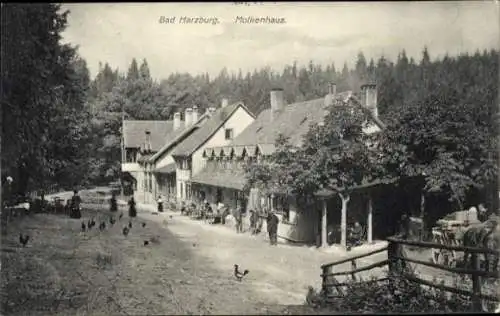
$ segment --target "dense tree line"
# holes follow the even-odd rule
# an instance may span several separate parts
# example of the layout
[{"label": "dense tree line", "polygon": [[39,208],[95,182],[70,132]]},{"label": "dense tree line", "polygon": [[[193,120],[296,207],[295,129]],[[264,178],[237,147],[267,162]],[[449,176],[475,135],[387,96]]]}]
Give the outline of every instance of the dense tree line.
[{"label": "dense tree line", "polygon": [[394,67],[388,63],[379,64],[375,72],[380,91],[379,98],[387,128],[379,134],[368,136],[360,133],[364,119],[363,113],[353,113],[345,108],[336,106],[331,108],[323,126],[312,126],[306,136],[303,148],[294,148],[282,136],[276,140],[277,152],[266,161],[247,167],[247,175],[250,185],[257,185],[266,190],[281,189],[302,196],[310,195],[323,188],[332,190],[347,189],[343,194],[345,201],[349,199],[349,188],[376,181],[381,182],[397,179],[416,183],[423,193],[424,198],[448,202],[428,206],[433,210],[424,213],[429,223],[451,211],[461,210],[472,205],[483,202],[490,211],[496,212],[498,208],[498,152],[499,138],[498,111],[498,51],[493,51],[442,59],[431,62],[425,49],[420,66],[407,61],[403,52]]}]

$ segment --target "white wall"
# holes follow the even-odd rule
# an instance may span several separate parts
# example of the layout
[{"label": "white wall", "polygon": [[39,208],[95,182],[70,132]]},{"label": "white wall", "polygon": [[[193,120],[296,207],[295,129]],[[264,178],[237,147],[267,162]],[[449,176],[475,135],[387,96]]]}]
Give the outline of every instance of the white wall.
[{"label": "white wall", "polygon": [[161,158],[156,162],[155,169],[157,169],[163,167],[167,165],[175,162],[173,158],[170,154],[168,154]]},{"label": "white wall", "polygon": [[229,128],[233,128],[233,139],[239,135],[242,131],[254,121],[254,118],[245,110],[241,107],[238,108],[222,127],[218,129],[212,137],[195,152],[192,156],[192,175],[196,174],[203,169],[204,165],[204,159],[202,156],[205,148],[215,147],[219,147],[228,145],[232,140],[225,140],[225,129]]}]

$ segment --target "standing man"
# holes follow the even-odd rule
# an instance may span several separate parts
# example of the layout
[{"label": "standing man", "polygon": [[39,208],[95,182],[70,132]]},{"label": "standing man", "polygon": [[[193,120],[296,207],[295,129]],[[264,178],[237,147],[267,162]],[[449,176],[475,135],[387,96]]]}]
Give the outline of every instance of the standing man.
[{"label": "standing man", "polygon": [[158,211],[159,212],[163,212],[163,201],[161,195],[159,195],[158,198],[157,202],[158,206],[157,205]]},{"label": "standing man", "polygon": [[237,233],[241,233],[242,231],[242,207],[240,206],[238,206],[235,210],[233,214],[234,217],[236,222],[236,231]]},{"label": "standing man", "polygon": [[274,211],[272,211],[268,214],[267,219],[267,228],[271,245],[277,245],[277,232],[278,228],[279,220]]}]

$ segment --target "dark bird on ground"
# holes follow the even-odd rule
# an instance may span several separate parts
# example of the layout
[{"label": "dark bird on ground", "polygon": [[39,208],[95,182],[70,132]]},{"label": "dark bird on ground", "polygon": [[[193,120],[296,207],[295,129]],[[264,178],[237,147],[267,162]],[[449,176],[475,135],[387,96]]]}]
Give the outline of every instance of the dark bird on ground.
[{"label": "dark bird on ground", "polygon": [[22,235],[24,234],[20,233],[19,238],[20,243],[25,247],[27,244],[30,238],[30,236],[28,235],[24,236]]},{"label": "dark bird on ground", "polygon": [[249,270],[244,270],[243,273],[239,271],[239,267],[236,263],[234,266],[234,275],[238,281],[241,281],[245,275],[246,276],[249,272]]},{"label": "dark bird on ground", "polygon": [[124,227],[122,232],[124,236],[127,236],[129,232],[129,229],[126,227]]},{"label": "dark bird on ground", "polygon": [[85,232],[86,228],[86,226],[84,222],[81,223],[81,228],[82,232]]},{"label": "dark bird on ground", "polygon": [[128,226],[130,228],[132,228],[132,224],[130,220]]},{"label": "dark bird on ground", "polygon": [[123,216],[123,211],[119,216],[119,219],[120,221]]},{"label": "dark bird on ground", "polygon": [[101,231],[105,229],[106,228],[106,224],[107,223],[103,222],[99,225],[99,228]]},{"label": "dark bird on ground", "polygon": [[113,217],[110,217],[109,221],[112,226],[115,222],[116,222]]},{"label": "dark bird on ground", "polygon": [[144,246],[147,246],[149,243],[149,241],[145,240],[144,242]]},{"label": "dark bird on ground", "polygon": [[145,227],[146,225],[146,223],[144,221],[142,224],[142,227]]}]

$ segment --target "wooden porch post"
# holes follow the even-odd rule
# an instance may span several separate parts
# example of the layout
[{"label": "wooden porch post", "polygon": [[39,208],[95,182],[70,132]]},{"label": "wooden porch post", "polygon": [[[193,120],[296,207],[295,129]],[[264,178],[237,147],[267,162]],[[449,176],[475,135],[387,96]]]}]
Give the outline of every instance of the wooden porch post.
[{"label": "wooden porch post", "polygon": [[342,200],[341,221],[341,245],[344,247],[348,246],[347,245],[347,204],[350,198],[348,194],[347,193],[341,194],[343,193],[339,193],[339,197],[340,196]]},{"label": "wooden porch post", "polygon": [[321,245],[323,248],[328,247],[327,234],[327,201],[325,197],[322,202],[322,206],[321,233]]},{"label": "wooden porch post", "polygon": [[370,193],[368,196],[368,209],[367,226],[367,241],[368,243],[372,243],[373,242],[372,237],[373,232],[372,221],[372,211],[373,213],[372,198]]}]

